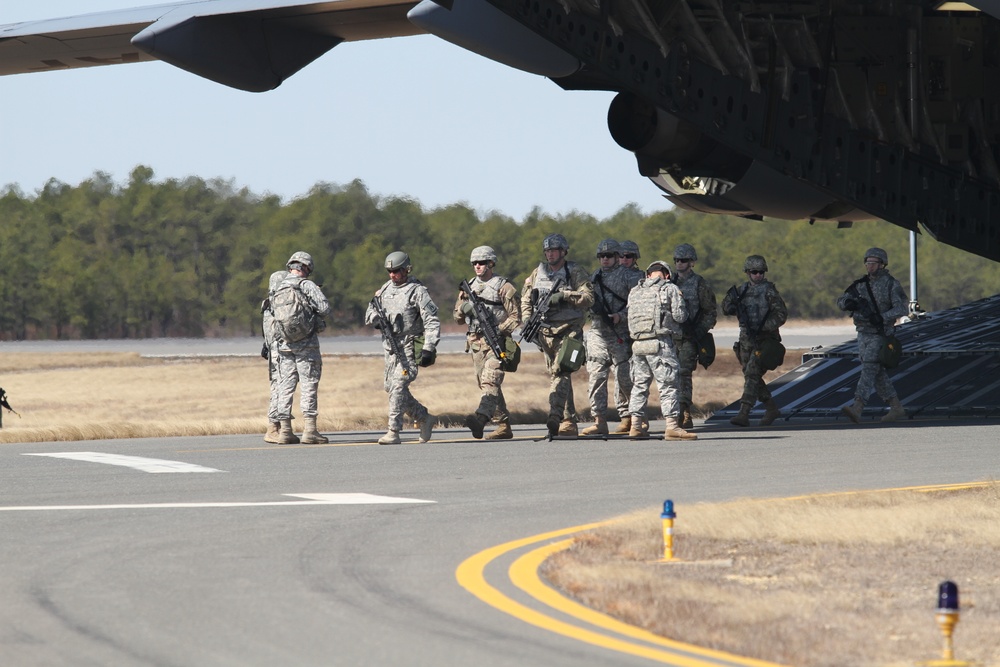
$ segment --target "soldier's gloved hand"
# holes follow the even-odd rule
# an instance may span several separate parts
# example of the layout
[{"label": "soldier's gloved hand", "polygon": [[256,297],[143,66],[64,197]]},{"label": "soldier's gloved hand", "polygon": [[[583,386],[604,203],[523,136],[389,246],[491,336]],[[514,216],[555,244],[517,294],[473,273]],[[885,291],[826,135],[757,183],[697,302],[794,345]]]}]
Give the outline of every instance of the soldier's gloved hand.
[{"label": "soldier's gloved hand", "polygon": [[425,348],[421,351],[421,359],[419,365],[422,367],[428,367],[434,364],[436,360],[436,350],[432,348],[431,349]]},{"label": "soldier's gloved hand", "polygon": [[475,309],[471,301],[463,301],[460,307],[460,311],[464,316],[469,317],[474,317]]},{"label": "soldier's gloved hand", "polygon": [[843,301],[843,310],[852,312],[858,310],[859,304],[857,300],[853,298],[848,298]]},{"label": "soldier's gloved hand", "polygon": [[557,305],[563,301],[565,296],[565,292],[556,292],[551,295],[549,301],[549,305],[553,306]]}]

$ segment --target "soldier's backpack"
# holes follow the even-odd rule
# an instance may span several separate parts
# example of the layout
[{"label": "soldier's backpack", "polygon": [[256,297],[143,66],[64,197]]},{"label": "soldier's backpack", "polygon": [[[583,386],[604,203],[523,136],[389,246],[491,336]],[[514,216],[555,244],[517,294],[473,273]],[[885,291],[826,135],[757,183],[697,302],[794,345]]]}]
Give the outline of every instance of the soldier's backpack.
[{"label": "soldier's backpack", "polygon": [[301,289],[300,284],[302,279],[283,281],[270,296],[270,305],[274,320],[275,337],[290,343],[298,342],[308,337],[313,333],[315,326],[315,320],[310,302]]}]

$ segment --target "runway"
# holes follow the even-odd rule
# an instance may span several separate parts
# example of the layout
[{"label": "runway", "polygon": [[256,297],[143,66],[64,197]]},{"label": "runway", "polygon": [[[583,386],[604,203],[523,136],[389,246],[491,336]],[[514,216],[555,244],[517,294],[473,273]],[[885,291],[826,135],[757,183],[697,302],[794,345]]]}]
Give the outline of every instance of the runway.
[{"label": "runway", "polygon": [[[517,427],[515,441],[472,441],[460,430],[438,430],[430,443],[416,445],[416,432],[406,432],[402,446],[375,446],[379,433],[337,433],[330,445],[269,446],[258,437],[236,436],[0,445],[0,523],[3,527],[0,652],[11,665],[352,665],[449,666],[747,664],[737,656],[718,658],[643,642],[583,620],[526,592],[516,578],[531,575],[530,554],[566,537],[579,527],[643,508],[656,513],[666,497],[676,502],[680,532],[685,504],[745,497],[771,497],[843,490],[958,483],[996,478],[1000,464],[993,426],[985,422],[954,422],[855,426],[785,426],[769,429],[698,426],[698,442],[544,440],[542,427]],[[488,602],[467,585],[470,558],[488,587],[528,612],[518,615]],[[628,652],[626,643],[646,647]]]}]

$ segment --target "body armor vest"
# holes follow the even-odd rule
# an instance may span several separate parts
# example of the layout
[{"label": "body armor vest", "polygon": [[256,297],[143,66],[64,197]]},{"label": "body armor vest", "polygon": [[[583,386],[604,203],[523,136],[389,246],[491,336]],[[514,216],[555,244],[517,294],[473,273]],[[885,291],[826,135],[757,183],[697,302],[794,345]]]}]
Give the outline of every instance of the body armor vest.
[{"label": "body armor vest", "polygon": [[394,332],[398,335],[420,335],[423,331],[423,324],[421,320],[419,306],[415,303],[414,292],[422,283],[414,278],[410,278],[408,282],[398,288],[390,280],[382,287],[380,299],[387,316],[394,324]]},{"label": "body armor vest", "polygon": [[682,281],[679,275],[674,283],[680,290],[684,298],[688,314],[688,322],[692,324],[696,323],[699,315],[700,309],[699,288],[702,277],[696,274],[692,274]]},{"label": "body armor vest", "polygon": [[[506,319],[508,314],[503,304],[500,291],[508,282],[504,277],[494,276],[487,281],[483,281],[477,277],[470,281],[471,288],[482,301],[487,310],[492,313],[498,328]],[[478,319],[471,316],[468,320],[468,333],[481,333],[482,329]]]},{"label": "body armor vest", "polygon": [[[535,280],[532,287],[538,290],[540,296],[551,291],[557,279],[562,278],[562,289],[573,290],[575,286],[571,284],[572,279],[570,273],[573,263],[566,262],[563,267],[554,273],[550,273],[547,264],[542,261],[536,270]],[[550,306],[543,319],[545,324],[555,324],[584,318],[584,313],[568,304],[561,303],[555,306]]]},{"label": "body armor vest", "polygon": [[673,319],[664,317],[664,305],[661,294],[661,289],[668,284],[658,278],[650,283],[644,281],[631,291],[629,298],[628,320],[629,332],[634,340],[649,340],[672,333],[671,329],[665,324],[664,319]]}]

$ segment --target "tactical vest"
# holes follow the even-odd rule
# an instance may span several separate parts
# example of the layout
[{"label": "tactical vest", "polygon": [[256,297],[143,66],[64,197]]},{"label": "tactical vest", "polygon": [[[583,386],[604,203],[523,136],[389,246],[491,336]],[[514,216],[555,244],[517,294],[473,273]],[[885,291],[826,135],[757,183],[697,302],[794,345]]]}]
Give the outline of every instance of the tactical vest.
[{"label": "tactical vest", "polygon": [[628,326],[631,337],[635,340],[647,340],[657,338],[671,333],[670,329],[664,325],[664,305],[661,298],[661,291],[666,283],[657,277],[653,282],[642,281],[629,293]]},{"label": "tactical vest", "polygon": [[[485,282],[477,277],[470,282],[472,289],[482,301],[487,310],[491,312],[498,327],[506,320],[508,314],[502,302],[501,289],[509,282],[506,278],[499,276],[494,276]],[[481,333],[482,331],[478,318],[472,317],[468,319],[468,333]]]},{"label": "tactical vest", "polygon": [[[570,272],[575,263],[566,262],[563,267],[554,273],[549,272],[545,262],[539,264],[532,287],[538,290],[539,294],[550,292],[557,279],[562,278],[562,289],[573,290],[572,280]],[[555,324],[584,318],[584,313],[569,304],[560,303],[555,306],[550,306],[542,321],[547,324]]]},{"label": "tactical vest", "polygon": [[770,283],[765,280],[756,285],[749,282],[745,283],[745,291],[741,290],[741,304],[745,319],[740,319],[740,325],[746,329],[759,331],[766,319],[770,309],[770,305],[767,298],[768,290]]},{"label": "tactical vest", "polygon": [[700,275],[692,274],[681,284],[680,277],[675,275],[673,282],[680,290],[684,298],[688,314],[688,322],[693,324],[697,322],[698,316],[700,310],[699,287],[703,279]]},{"label": "tactical vest", "polygon": [[397,287],[389,280],[380,291],[380,299],[387,316],[394,324],[395,334],[400,335],[420,335],[423,331],[423,323],[420,316],[420,310],[415,299],[417,289],[422,286],[421,281],[411,277],[404,285]]}]

